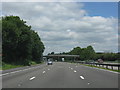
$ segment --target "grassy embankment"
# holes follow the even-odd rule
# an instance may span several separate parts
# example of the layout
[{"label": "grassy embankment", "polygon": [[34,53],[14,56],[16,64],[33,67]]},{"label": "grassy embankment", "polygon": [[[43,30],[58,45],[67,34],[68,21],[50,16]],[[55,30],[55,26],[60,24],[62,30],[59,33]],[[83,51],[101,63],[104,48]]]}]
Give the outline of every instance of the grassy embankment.
[{"label": "grassy embankment", "polygon": [[[12,64],[2,63],[2,67],[1,65],[0,70],[4,70],[16,68],[21,67],[25,67],[25,65],[18,65]],[[44,62],[38,63],[32,61],[31,64],[32,65],[42,64]]]}]

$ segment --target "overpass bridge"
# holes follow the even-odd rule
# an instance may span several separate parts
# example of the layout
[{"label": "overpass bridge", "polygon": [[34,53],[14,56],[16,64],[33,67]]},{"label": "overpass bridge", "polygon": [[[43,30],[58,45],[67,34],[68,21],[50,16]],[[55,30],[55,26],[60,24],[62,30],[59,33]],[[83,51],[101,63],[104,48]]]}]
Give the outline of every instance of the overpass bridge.
[{"label": "overpass bridge", "polygon": [[78,55],[68,55],[58,54],[60,55],[54,54],[50,54],[52,55],[44,55],[43,58],[48,58],[46,59],[50,58],[60,60],[62,58],[70,58],[74,60],[78,59],[79,58],[81,57]]}]

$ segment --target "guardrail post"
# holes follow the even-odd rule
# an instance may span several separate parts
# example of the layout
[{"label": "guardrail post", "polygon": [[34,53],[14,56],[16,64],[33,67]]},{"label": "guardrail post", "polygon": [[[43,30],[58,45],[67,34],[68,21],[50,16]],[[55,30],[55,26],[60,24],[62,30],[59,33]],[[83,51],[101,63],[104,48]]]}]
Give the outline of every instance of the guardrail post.
[{"label": "guardrail post", "polygon": [[92,66],[91,62],[90,65]]},{"label": "guardrail post", "polygon": [[111,67],[113,71],[113,66],[111,66]]},{"label": "guardrail post", "polygon": [[106,65],[106,69],[108,69],[108,65]]},{"label": "guardrail post", "polygon": [[104,65],[101,66],[104,68]]},{"label": "guardrail post", "polygon": [[100,68],[100,63],[99,66]]}]

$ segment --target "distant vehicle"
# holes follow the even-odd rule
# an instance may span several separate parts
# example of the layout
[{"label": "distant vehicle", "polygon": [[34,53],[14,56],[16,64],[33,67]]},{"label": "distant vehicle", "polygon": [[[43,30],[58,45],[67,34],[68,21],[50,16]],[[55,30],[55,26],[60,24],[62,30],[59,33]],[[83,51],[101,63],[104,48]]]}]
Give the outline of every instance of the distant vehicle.
[{"label": "distant vehicle", "polygon": [[64,62],[64,58],[62,58],[63,63]]},{"label": "distant vehicle", "polygon": [[54,63],[52,61],[48,61],[47,64],[48,65],[52,65]]},{"label": "distant vehicle", "polygon": [[54,61],[57,62],[57,60]]},{"label": "distant vehicle", "polygon": [[103,63],[103,60],[102,59],[98,59],[97,62],[99,63]]}]

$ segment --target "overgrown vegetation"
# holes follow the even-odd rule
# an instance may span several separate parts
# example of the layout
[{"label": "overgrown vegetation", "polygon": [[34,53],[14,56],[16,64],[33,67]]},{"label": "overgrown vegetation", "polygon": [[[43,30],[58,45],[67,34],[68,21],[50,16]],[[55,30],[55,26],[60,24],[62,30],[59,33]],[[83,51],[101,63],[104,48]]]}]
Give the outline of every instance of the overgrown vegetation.
[{"label": "overgrown vegetation", "polygon": [[44,51],[44,45],[41,40],[39,36],[35,31],[31,29],[31,26],[29,26],[25,23],[27,22],[23,20],[21,20],[19,16],[5,16],[7,17],[2,17],[2,59],[3,63],[7,63],[5,64],[3,64],[3,66],[7,64],[7,65],[11,64],[12,65],[16,65],[21,66],[30,65],[32,61],[38,63],[40,63],[42,59],[42,55]]}]

